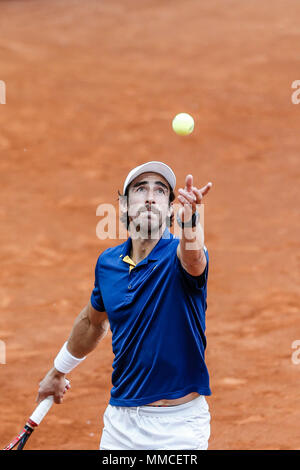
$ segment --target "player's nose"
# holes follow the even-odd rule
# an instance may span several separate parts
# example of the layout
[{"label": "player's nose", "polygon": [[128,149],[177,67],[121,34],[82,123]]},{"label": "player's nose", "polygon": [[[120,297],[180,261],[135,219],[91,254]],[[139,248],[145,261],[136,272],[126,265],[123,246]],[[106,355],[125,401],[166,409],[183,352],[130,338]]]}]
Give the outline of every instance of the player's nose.
[{"label": "player's nose", "polygon": [[148,198],[145,202],[145,206],[147,210],[154,210],[156,206],[154,205],[156,204],[154,199]]},{"label": "player's nose", "polygon": [[155,204],[155,193],[153,189],[149,189],[147,192],[146,197],[145,204]]}]

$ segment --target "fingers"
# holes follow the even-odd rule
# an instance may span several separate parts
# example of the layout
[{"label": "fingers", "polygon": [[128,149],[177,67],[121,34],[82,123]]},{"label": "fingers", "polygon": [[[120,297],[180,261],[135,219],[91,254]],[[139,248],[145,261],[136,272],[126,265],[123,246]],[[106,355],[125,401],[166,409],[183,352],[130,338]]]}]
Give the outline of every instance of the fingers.
[{"label": "fingers", "polygon": [[178,197],[179,202],[181,203],[183,208],[180,212],[179,216],[182,221],[186,221],[191,219],[193,213],[196,209],[196,198],[194,194],[193,193],[189,193],[183,189],[179,189],[180,194]]},{"label": "fingers", "polygon": [[195,197],[196,201],[197,204],[201,204],[203,195],[201,191],[201,190],[198,189],[194,187],[193,186],[192,191]]},{"label": "fingers", "polygon": [[59,384],[56,380],[54,383],[48,384],[45,385],[42,381],[40,387],[36,401],[38,404],[48,396],[53,395],[54,403],[58,404],[62,403],[64,395],[71,387],[70,383],[67,379],[61,378],[64,380],[60,383]]},{"label": "fingers", "polygon": [[64,396],[64,395],[71,387],[70,383],[66,378],[65,381],[64,388],[58,387],[60,388],[56,390],[54,394],[54,401],[57,405],[58,404],[62,403]]},{"label": "fingers", "polygon": [[191,191],[191,189],[193,185],[193,176],[190,174],[186,176],[185,186],[186,186],[187,191]]},{"label": "fingers", "polygon": [[71,389],[71,386],[69,380],[65,379],[66,382],[64,394],[67,390]]},{"label": "fingers", "polygon": [[180,195],[179,197],[178,195],[178,199],[183,201],[184,199],[185,201],[185,203],[192,204],[196,203],[197,196],[192,191],[192,189],[189,193],[187,190],[181,188],[180,187],[178,191]]},{"label": "fingers", "polygon": [[38,395],[36,401],[38,404],[42,401],[49,396],[54,395],[53,393],[41,392],[39,390]]},{"label": "fingers", "polygon": [[63,400],[63,396],[64,392],[56,392],[54,395],[54,403],[59,404],[61,404]]},{"label": "fingers", "polygon": [[[193,186],[188,186],[186,185],[185,189],[179,188],[178,192],[179,192],[180,196],[178,196],[179,201],[183,203],[195,204],[193,203],[199,204],[202,202],[202,198],[208,193],[212,186],[212,182],[208,182],[203,188],[199,189]],[[191,178],[189,181],[187,176],[187,178],[186,183],[190,184],[192,181],[192,177],[190,174]],[[189,189],[186,188],[189,187]]]},{"label": "fingers", "polygon": [[200,190],[202,194],[202,196],[206,195],[211,188],[212,186],[212,182],[207,183],[203,188],[200,189]]},{"label": "fingers", "polygon": [[195,197],[202,199],[202,197],[206,195],[208,193],[212,186],[212,183],[210,182],[202,188],[200,189],[199,189],[195,187],[192,188],[193,193],[197,196]]}]

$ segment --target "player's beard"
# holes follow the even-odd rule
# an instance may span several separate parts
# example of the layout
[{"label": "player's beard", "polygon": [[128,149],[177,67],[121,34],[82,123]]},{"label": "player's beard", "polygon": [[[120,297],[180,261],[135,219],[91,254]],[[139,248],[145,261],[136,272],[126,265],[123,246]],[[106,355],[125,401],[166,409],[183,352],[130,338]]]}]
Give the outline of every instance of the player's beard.
[{"label": "player's beard", "polygon": [[140,208],[137,212],[135,217],[130,218],[130,234],[132,238],[147,239],[159,239],[161,235],[161,228],[163,224],[163,220],[161,211],[155,207],[151,207],[147,206],[147,207]]}]

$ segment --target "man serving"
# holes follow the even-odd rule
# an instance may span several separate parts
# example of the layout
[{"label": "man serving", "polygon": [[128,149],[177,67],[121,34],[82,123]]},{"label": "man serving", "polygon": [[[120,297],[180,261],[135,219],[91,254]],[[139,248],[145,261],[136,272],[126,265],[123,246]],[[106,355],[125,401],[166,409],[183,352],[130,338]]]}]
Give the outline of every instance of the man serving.
[{"label": "man serving", "polygon": [[171,168],[162,162],[151,161],[139,166],[130,171],[124,183],[121,199],[122,218],[130,235],[125,243],[105,250],[98,258],[95,270],[95,283],[90,300],[75,321],[69,338],[54,360],[54,366],[40,383],[38,401],[52,394],[56,403],[61,403],[65,387],[65,377],[94,349],[110,328],[112,333],[112,347],[114,355],[111,396],[104,415],[104,425],[100,445],[102,450],[159,449],[207,449],[210,432],[210,413],[205,397],[211,394],[208,371],[205,362],[206,336],[205,338],[207,285],[209,258],[204,242],[204,235],[197,208],[211,187],[211,182],[200,189],[194,186],[192,174],[186,177],[185,187],[178,190],[178,200],[181,206],[177,215],[177,222],[181,228],[180,237],[175,237],[168,231],[174,217],[173,206],[176,177]]}]

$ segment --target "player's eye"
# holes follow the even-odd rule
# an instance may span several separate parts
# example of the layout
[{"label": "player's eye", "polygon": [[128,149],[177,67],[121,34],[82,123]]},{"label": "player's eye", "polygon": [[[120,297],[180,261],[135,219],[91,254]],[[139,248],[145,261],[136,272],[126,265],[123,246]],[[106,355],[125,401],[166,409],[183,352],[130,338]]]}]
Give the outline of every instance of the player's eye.
[{"label": "player's eye", "polygon": [[165,190],[161,187],[159,187],[158,189],[157,187],[157,192],[161,194],[165,194]]}]

